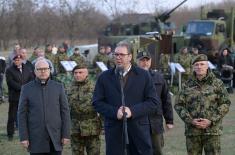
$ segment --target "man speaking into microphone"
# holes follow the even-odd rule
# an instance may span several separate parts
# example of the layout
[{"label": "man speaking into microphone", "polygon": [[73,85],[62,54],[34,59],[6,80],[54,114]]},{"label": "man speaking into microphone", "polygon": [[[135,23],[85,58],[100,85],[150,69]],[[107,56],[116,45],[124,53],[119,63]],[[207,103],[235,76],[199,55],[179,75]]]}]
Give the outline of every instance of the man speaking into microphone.
[{"label": "man speaking into microphone", "polygon": [[[101,114],[105,119],[104,123],[105,131],[106,151],[106,155],[124,155],[126,154],[124,150],[127,148],[127,155],[151,155],[153,154],[151,142],[150,129],[148,115],[154,113],[161,115],[162,113],[159,107],[160,99],[156,95],[156,91],[153,84],[150,76],[148,72],[142,69],[131,64],[132,57],[130,45],[128,43],[120,42],[117,46],[113,55],[115,60],[116,68],[111,69],[104,72],[98,77],[95,88],[93,96],[93,105],[97,112]],[[126,117],[126,130],[122,130],[124,125],[123,121]],[[126,138],[128,138],[128,143],[124,143]]]}]

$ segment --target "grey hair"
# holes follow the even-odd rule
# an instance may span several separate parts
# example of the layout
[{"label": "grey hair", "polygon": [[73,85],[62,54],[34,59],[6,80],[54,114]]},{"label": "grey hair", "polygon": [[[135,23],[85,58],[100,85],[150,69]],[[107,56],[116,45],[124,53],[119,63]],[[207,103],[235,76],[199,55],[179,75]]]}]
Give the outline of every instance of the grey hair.
[{"label": "grey hair", "polygon": [[38,60],[36,60],[35,67],[35,71],[37,68],[38,64],[43,62],[44,63],[48,64],[49,68],[50,66],[50,65],[45,58],[41,58]]},{"label": "grey hair", "polygon": [[130,43],[123,41],[122,41],[118,43],[116,47],[126,47],[129,54],[132,54],[132,48]]}]

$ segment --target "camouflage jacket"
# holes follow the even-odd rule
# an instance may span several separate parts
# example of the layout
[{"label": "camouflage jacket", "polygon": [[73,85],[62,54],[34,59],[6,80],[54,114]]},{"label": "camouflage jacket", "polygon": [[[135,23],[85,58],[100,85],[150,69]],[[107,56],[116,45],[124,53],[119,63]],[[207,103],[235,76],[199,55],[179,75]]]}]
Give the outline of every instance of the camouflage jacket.
[{"label": "camouflage jacket", "polygon": [[54,65],[55,62],[55,55],[50,52],[45,52],[45,58],[49,59]]},{"label": "camouflage jacket", "polygon": [[182,65],[182,66],[185,70],[185,73],[183,74],[191,74],[191,68],[192,58],[191,54],[187,53],[187,54],[178,53],[180,54],[176,54],[175,57],[175,62],[176,62]]},{"label": "camouflage jacket", "polygon": [[66,94],[67,93],[71,84],[71,83],[73,80],[73,76],[71,72],[66,72],[68,73],[60,73],[55,76],[54,79],[59,82],[62,83],[65,89]]},{"label": "camouflage jacket", "polygon": [[86,63],[84,59],[81,55],[77,55],[73,54],[74,55],[70,56],[70,60],[73,61],[74,61],[78,64],[81,64],[79,63],[85,64]]},{"label": "camouflage jacket", "polygon": [[168,54],[161,54],[160,57],[160,63],[159,61],[161,69],[163,70],[167,70],[169,65],[168,64],[170,61],[170,55]]},{"label": "camouflage jacket", "polygon": [[[186,82],[182,89],[176,98],[176,102],[174,107],[179,116],[185,123],[185,135],[222,135],[222,119],[229,110],[229,107],[231,103],[229,99],[228,94],[221,80],[216,78],[214,74],[208,71],[208,75],[200,81],[196,79],[195,75],[190,79]],[[198,129],[191,123],[194,118],[205,118],[211,121],[212,123],[208,128],[204,129]]]},{"label": "camouflage jacket", "polygon": [[97,66],[96,62],[103,62],[108,68],[109,58],[107,55],[98,53],[95,57],[93,61],[93,65],[94,69],[96,75],[100,74],[102,72],[100,68],[98,67]]},{"label": "camouflage jacket", "polygon": [[92,105],[92,95],[94,87],[94,84],[89,80],[87,79],[83,82],[77,82],[73,81],[73,82],[68,93],[68,98],[70,107],[70,111],[72,124],[72,133],[80,133],[82,137],[83,136],[99,135],[101,130],[101,122],[97,114]]},{"label": "camouflage jacket", "polygon": [[61,64],[60,61],[65,61],[69,60],[69,59],[66,53],[57,53],[55,57],[54,66],[56,70],[57,73],[65,73],[65,70]]}]

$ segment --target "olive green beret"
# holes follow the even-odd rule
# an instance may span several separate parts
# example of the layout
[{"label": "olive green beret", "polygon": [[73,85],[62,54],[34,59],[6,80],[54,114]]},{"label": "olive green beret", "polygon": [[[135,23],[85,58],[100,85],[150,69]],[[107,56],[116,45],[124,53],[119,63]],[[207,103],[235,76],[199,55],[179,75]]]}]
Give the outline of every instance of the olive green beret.
[{"label": "olive green beret", "polygon": [[72,72],[73,72],[77,69],[83,69],[87,68],[87,65],[84,63],[80,63],[78,64],[73,68]]},{"label": "olive green beret", "polygon": [[208,61],[208,59],[206,55],[204,54],[200,54],[194,58],[192,62],[192,64],[193,64],[200,61]]}]

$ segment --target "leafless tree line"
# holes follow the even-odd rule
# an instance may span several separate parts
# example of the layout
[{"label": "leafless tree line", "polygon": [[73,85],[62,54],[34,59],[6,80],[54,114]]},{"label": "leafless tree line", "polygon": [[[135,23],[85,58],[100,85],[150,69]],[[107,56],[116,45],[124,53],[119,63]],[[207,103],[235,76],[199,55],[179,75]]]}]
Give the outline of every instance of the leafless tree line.
[{"label": "leafless tree line", "polygon": [[12,41],[19,42],[22,46],[26,46],[28,47],[50,43],[63,39],[68,39],[72,42],[75,40],[82,38],[84,39],[95,38],[100,34],[104,27],[107,23],[109,19],[106,15],[98,10],[88,1],[84,1],[78,0],[71,3],[67,0],[60,0],[56,1],[50,0],[0,0],[0,49],[6,49],[10,46]]},{"label": "leafless tree line", "polygon": [[[81,39],[95,39],[103,32],[104,28],[110,20],[107,16],[107,9],[113,18],[129,13],[139,13],[135,10],[138,2],[137,0],[129,1],[127,3],[117,0],[103,0],[99,1],[89,0],[0,0],[0,49],[8,49],[12,41],[18,42],[23,46],[29,47],[46,44],[47,43],[56,43],[58,40],[69,39],[72,45],[74,41]],[[175,22],[178,28],[191,19],[198,19],[200,16],[200,8],[191,8],[186,7],[180,8],[175,12],[174,12],[169,20]],[[209,8],[223,8],[228,9],[232,6],[235,6],[234,0],[225,0],[220,4],[210,4],[206,6]],[[163,11],[158,5],[160,4],[160,0],[156,0],[154,4],[156,8],[156,14]],[[98,3],[105,7],[106,4],[106,14],[101,8],[97,8]]]}]

